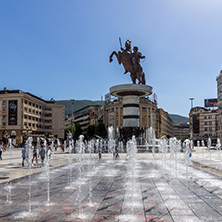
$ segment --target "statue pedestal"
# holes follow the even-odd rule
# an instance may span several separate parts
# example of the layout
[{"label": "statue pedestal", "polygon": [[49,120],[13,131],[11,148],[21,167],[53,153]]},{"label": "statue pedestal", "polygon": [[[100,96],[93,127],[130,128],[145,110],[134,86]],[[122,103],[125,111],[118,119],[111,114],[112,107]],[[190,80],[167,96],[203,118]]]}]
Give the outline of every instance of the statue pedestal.
[{"label": "statue pedestal", "polygon": [[122,85],[117,85],[110,88],[110,94],[116,97],[118,97],[122,98],[123,102],[123,130],[126,132],[127,136],[125,137],[132,137],[132,134],[138,134],[135,132],[139,130],[139,107],[140,97],[143,97],[148,96],[152,94],[152,87],[147,85],[131,84],[124,84]]}]

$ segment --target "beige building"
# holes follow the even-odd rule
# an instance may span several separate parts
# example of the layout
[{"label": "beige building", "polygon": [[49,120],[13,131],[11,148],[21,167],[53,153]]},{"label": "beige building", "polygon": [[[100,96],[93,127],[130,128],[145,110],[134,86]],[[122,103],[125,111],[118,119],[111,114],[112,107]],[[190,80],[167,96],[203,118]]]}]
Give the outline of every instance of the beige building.
[{"label": "beige building", "polygon": [[[152,126],[155,131],[157,136],[157,118],[158,120],[157,113],[157,104],[151,101],[147,98],[143,97],[144,98],[140,98],[139,109],[139,127],[145,129],[151,126]],[[105,125],[107,129],[109,126],[113,126],[114,130],[123,126],[123,107],[122,100],[123,99],[119,98],[112,101],[106,103],[104,108],[105,110]]]},{"label": "beige building", "polygon": [[165,136],[169,137],[173,137],[174,135],[174,123],[169,114],[161,108],[159,108],[158,111],[159,117],[159,121],[157,122],[158,124],[158,135],[156,136],[160,137]]},{"label": "beige building", "polygon": [[[213,110],[207,109],[203,107],[195,107],[193,108],[192,108],[189,114],[190,126],[190,132],[194,131],[193,132],[193,136],[194,142],[196,145],[196,141],[200,140],[199,141],[203,140],[208,141],[206,140],[210,137],[213,143],[217,143],[216,142],[218,135],[218,110]],[[191,128],[192,126],[193,128],[193,129]]]},{"label": "beige building", "polygon": [[46,101],[30,93],[19,90],[7,90],[5,87],[4,90],[0,90],[0,140],[4,140],[4,137],[11,136],[16,137],[16,142],[20,143],[24,142],[24,138],[27,133],[31,134],[32,136],[43,135],[51,136],[55,136],[61,139],[65,138],[64,137],[64,115],[65,105],[57,104],[53,101]]},{"label": "beige building", "polygon": [[189,124],[176,124],[178,125],[174,125],[174,137],[175,137],[182,140],[187,139],[191,138],[190,137]]},{"label": "beige building", "polygon": [[100,105],[90,105],[88,106],[87,106],[74,112],[72,116],[71,114],[66,121],[66,128],[68,128],[71,124],[73,120],[73,124],[75,124],[79,123],[84,134],[86,132],[88,125],[95,125],[95,126],[101,121],[103,121],[103,107]]},{"label": "beige building", "polygon": [[218,136],[220,139],[221,142],[222,140],[222,71],[221,69],[219,76],[218,75],[216,79],[217,83],[217,93],[218,109]]}]

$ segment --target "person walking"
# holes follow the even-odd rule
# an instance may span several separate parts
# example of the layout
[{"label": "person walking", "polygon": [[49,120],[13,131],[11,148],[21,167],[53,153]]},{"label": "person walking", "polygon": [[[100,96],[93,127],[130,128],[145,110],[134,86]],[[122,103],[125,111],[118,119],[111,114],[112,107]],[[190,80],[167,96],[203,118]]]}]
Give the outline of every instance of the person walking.
[{"label": "person walking", "polygon": [[26,159],[27,161],[28,155],[28,151],[27,153],[26,144],[25,146],[22,150],[22,167],[24,167],[24,163]]},{"label": "person walking", "polygon": [[102,148],[99,146],[98,152],[99,160],[101,159],[102,155]]},{"label": "person walking", "polygon": [[0,143],[0,158],[2,161],[2,154],[3,148],[2,143]]},{"label": "person walking", "polygon": [[46,153],[44,147],[41,147],[39,151],[39,155],[41,159],[41,163],[43,167],[44,164],[45,154]]},{"label": "person walking", "polygon": [[33,161],[35,157],[36,159],[36,163],[38,163],[37,154],[37,147],[35,145],[33,149],[33,154],[32,163],[33,165]]}]

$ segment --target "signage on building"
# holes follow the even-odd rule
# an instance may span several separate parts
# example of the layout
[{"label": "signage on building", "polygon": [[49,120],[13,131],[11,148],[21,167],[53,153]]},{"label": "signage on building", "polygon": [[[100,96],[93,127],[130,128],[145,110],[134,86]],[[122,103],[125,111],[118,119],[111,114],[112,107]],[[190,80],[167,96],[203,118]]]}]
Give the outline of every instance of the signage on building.
[{"label": "signage on building", "polygon": [[17,125],[17,100],[10,100],[8,103],[8,125]]},{"label": "signage on building", "polygon": [[204,101],[205,107],[217,107],[218,104],[217,99],[205,99]]}]

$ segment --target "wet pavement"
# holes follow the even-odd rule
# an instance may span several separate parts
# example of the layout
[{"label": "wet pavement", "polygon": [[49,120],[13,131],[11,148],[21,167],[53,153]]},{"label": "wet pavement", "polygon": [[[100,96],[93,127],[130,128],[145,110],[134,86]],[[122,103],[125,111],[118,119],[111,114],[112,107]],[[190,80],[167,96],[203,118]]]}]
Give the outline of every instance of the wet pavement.
[{"label": "wet pavement", "polygon": [[182,222],[211,221],[213,222],[222,221],[222,190],[220,153],[213,151],[210,153],[205,149],[196,148],[190,160],[185,162],[184,153],[179,153],[175,159],[170,154],[148,153],[139,153],[132,169],[132,164],[127,159],[125,154],[120,154],[120,160],[113,160],[111,154],[102,154],[102,160],[99,161],[96,154],[92,155],[86,154],[83,158],[76,154],[70,154],[59,151],[53,153],[49,169],[47,166],[41,167],[40,163],[34,163],[33,167],[21,167],[21,150],[15,150],[11,153],[3,152],[3,159],[0,163],[0,176],[2,177],[0,187],[1,191],[0,196],[0,221],[72,221],[76,222],[81,221],[120,221],[134,221],[138,222],[147,221],[154,222],[152,221]]}]

